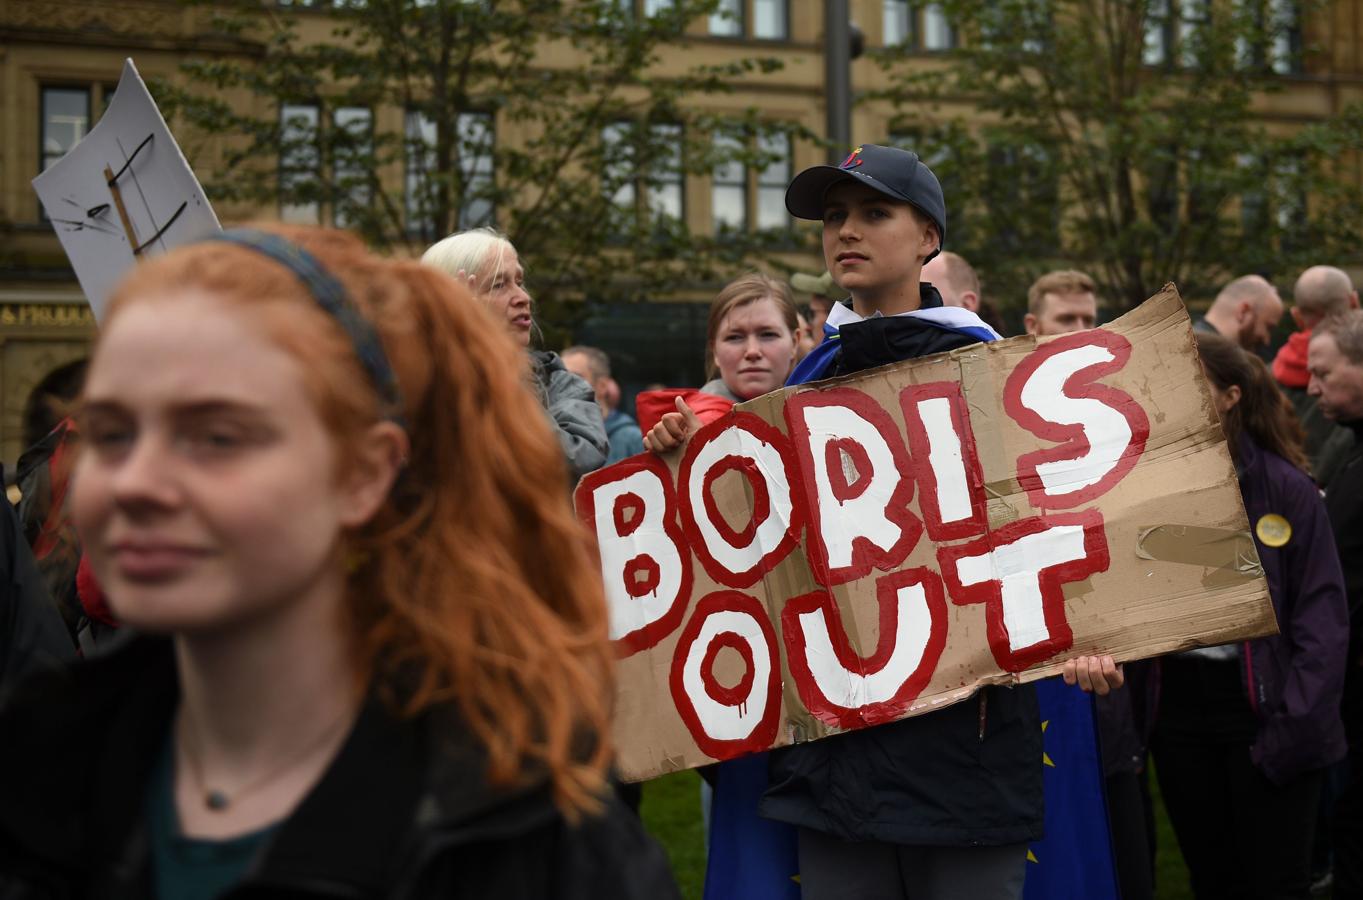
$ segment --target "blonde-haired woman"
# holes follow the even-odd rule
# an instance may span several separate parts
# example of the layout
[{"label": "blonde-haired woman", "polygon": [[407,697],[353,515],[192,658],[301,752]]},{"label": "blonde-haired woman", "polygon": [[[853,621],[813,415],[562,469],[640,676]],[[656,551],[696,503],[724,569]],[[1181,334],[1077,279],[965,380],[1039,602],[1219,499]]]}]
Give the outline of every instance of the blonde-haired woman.
[{"label": "blonde-haired woman", "polygon": [[602,415],[591,386],[565,368],[557,353],[530,349],[532,332],[536,328],[532,314],[532,300],[525,288],[525,272],[513,244],[495,229],[484,227],[456,233],[432,245],[421,258],[422,263],[440,270],[462,282],[506,326],[513,339],[529,353],[537,392],[553,423],[573,480],[604,465],[610,449]]}]

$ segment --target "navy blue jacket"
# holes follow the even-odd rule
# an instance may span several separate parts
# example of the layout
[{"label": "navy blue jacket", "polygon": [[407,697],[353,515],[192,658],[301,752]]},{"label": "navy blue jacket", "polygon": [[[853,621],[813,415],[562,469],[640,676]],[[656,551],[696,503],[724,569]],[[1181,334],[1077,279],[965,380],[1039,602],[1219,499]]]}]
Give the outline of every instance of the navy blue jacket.
[{"label": "navy blue jacket", "polygon": [[[903,720],[773,751],[770,757],[770,784],[759,808],[763,816],[828,833],[850,841],[873,840],[906,845],[962,846],[1003,845],[1041,838],[1043,830],[1042,734],[1035,687],[985,687],[977,698]],[[858,372],[884,363],[911,359],[980,342],[980,329],[951,329],[910,316],[879,317],[843,326],[839,337],[826,340],[817,370],[798,369],[790,382]],[[941,307],[940,295],[929,285],[922,285],[922,308]]]}]

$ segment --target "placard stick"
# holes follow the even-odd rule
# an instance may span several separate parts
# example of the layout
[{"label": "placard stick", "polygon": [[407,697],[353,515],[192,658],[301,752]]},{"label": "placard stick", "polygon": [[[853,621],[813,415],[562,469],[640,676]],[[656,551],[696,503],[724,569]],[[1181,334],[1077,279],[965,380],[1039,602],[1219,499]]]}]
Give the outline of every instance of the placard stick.
[{"label": "placard stick", "polygon": [[115,179],[111,167],[106,165],[104,169],[104,175],[115,206],[127,236],[130,246],[136,255],[140,249],[133,227],[121,196],[121,192]]}]

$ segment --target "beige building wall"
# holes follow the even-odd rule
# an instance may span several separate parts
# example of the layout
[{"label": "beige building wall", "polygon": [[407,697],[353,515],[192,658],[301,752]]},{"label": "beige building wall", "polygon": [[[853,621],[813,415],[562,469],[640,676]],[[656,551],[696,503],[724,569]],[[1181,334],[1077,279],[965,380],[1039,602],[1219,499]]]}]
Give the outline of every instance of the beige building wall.
[{"label": "beige building wall", "polygon": [[[125,57],[133,57],[144,77],[183,78],[178,65],[191,55],[237,52],[240,48],[208,30],[209,11],[165,0],[0,0],[0,457],[11,469],[25,440],[25,414],[34,407],[33,392],[49,375],[84,355],[94,324],[79,315],[80,295],[53,232],[41,219],[30,181],[41,169],[41,90],[49,85],[89,89],[93,112],[101,108],[104,94],[117,80]],[[815,0],[788,0],[789,38],[777,41],[709,36],[706,21],[695,22],[686,39],[670,49],[659,65],[680,70],[700,62],[720,63],[754,55],[775,56],[785,64],[779,72],[744,80],[732,96],[700,98],[712,112],[741,111],[754,105],[772,120],[798,122],[817,134],[824,134],[823,4]],[[1304,43],[1309,49],[1302,74],[1283,77],[1283,91],[1257,99],[1259,114],[1279,127],[1289,128],[1330,117],[1350,102],[1363,101],[1363,0],[1334,0],[1304,24]],[[888,107],[867,104],[855,108],[851,134],[858,141],[885,141],[893,113]],[[685,188],[687,221],[698,232],[712,228],[711,180],[691,178]],[[870,49],[884,44],[882,0],[850,0],[851,14]],[[211,169],[221,148],[212,143],[186,143],[185,151],[199,170]],[[853,64],[854,89],[877,87],[879,69],[864,57]],[[825,152],[814,144],[794,147],[793,170],[824,161]],[[276,210],[218,209],[224,221],[274,217]],[[377,127],[401,128],[401,110],[376,110]],[[822,262],[806,254],[790,254],[782,261],[813,270]],[[920,51],[913,55],[923,67],[938,64],[941,54]],[[1340,160],[1344,172],[1363,179],[1360,160]],[[328,30],[326,14],[305,12],[319,33]],[[571,50],[546,59],[548,65],[571,65]],[[516,140],[515,129],[498,130],[501,140]]]}]

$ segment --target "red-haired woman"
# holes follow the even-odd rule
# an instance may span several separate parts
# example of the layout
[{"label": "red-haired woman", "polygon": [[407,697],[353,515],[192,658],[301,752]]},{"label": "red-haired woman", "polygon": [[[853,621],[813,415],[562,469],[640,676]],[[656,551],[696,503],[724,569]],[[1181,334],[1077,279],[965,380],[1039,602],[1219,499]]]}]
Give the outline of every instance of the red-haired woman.
[{"label": "red-haired woman", "polygon": [[138,633],[59,677],[25,685],[0,718],[0,895],[31,897],[675,897],[661,853],[606,789],[611,658],[599,578],[582,532],[562,498],[564,461],[547,422],[520,381],[526,357],[452,279],[416,263],[380,260],[342,232],[232,232],[139,265],[113,297],[87,378],[79,419],[87,444],[75,473],[74,519],[115,615]]},{"label": "red-haired woman", "polygon": [[1151,747],[1163,796],[1197,897],[1305,898],[1309,895],[1311,845],[1324,769],[1345,756],[1345,740],[1340,710],[1348,637],[1348,615],[1343,582],[1331,529],[1317,488],[1307,474],[1299,424],[1262,361],[1218,335],[1197,334],[1197,348],[1229,446],[1281,633],[1238,644],[1187,651],[1160,659],[1158,712]]}]

